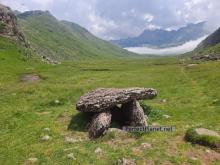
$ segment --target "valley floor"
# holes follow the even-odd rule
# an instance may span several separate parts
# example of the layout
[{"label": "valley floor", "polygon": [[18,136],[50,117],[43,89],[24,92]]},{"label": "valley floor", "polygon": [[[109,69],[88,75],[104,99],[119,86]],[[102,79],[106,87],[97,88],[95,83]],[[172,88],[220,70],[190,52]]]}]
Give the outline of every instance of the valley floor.
[{"label": "valley floor", "polygon": [[[8,165],[28,163],[28,158],[38,158],[36,164],[106,164],[112,164],[123,158],[128,159],[135,159],[136,164],[211,164],[215,165],[220,164],[220,154],[208,148],[190,144],[184,141],[184,135],[186,130],[190,127],[195,126],[199,126],[211,129],[220,132],[220,62],[207,62],[196,65],[190,65],[177,58],[155,58],[131,60],[88,61],[63,63],[62,65],[49,65],[32,61],[24,61],[21,56],[22,52],[18,52],[18,48],[13,48],[6,54],[5,50],[1,48],[0,55],[0,164]],[[163,125],[176,125],[176,132],[170,133],[151,133],[139,135],[133,134],[123,137],[115,135],[106,136],[95,141],[91,141],[87,140],[87,133],[84,128],[86,124],[84,117],[75,110],[75,104],[79,97],[90,90],[102,87],[153,87],[159,91],[159,95],[156,99],[144,102],[159,113],[149,118],[149,124],[157,123]],[[21,77],[28,73],[38,74],[41,80],[30,82],[21,81]],[[144,149],[140,147],[142,143],[148,143],[152,145],[149,149]],[[51,138],[47,141],[42,141],[41,137],[48,134]],[[68,138],[81,140],[74,143],[67,143]],[[73,153],[75,159],[68,158],[69,153]],[[101,148],[102,152],[95,153],[96,148]],[[170,115],[169,119],[164,118],[163,115]]]}]

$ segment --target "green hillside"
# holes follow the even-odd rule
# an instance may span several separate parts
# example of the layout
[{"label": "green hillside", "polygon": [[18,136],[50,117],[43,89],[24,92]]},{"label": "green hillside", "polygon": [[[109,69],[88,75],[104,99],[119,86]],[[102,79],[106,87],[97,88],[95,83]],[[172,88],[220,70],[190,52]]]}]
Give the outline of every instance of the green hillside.
[{"label": "green hillside", "polygon": [[194,56],[201,56],[205,55],[212,56],[219,56],[220,54],[220,28],[217,30],[206,38],[206,39],[201,42],[193,52],[187,53]]},{"label": "green hillside", "polygon": [[219,44],[212,46],[204,48],[202,48],[195,50],[196,54],[199,55],[211,55],[220,54],[220,42]]},{"label": "green hillside", "polygon": [[185,57],[201,57],[205,55],[207,55],[211,57],[214,56],[219,56],[220,54],[220,43],[213,46],[211,46],[204,48],[198,48],[190,52],[186,53],[181,56]]},{"label": "green hillside", "polygon": [[61,60],[71,60],[78,59],[95,58],[99,58],[126,57],[136,55],[131,53],[116,46],[106,41],[97,38],[90,33],[85,29],[76,24],[65,21],[59,21],[48,12],[36,11],[30,11],[18,15],[19,20],[19,24],[21,27],[27,38],[31,44],[32,48],[34,48],[36,52],[42,56],[48,56],[54,59]]}]

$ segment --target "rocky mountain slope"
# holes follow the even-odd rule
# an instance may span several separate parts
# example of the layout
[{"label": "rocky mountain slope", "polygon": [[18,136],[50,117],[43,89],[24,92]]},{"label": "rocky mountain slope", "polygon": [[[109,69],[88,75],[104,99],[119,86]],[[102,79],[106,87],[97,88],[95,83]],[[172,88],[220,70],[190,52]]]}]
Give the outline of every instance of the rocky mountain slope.
[{"label": "rocky mountain slope", "polygon": [[199,44],[197,48],[199,49],[204,48],[211,47],[209,46],[214,46],[220,43],[220,28],[217,30],[209,36],[203,41]]},{"label": "rocky mountain slope", "polygon": [[194,51],[187,54],[185,55],[193,56],[191,57],[195,60],[201,60],[205,61],[210,60],[220,60],[220,28],[217,30],[206,38],[206,39],[201,42]]},{"label": "rocky mountain slope", "polygon": [[29,12],[22,13],[17,15],[19,24],[27,38],[30,42],[32,47],[37,53],[44,57],[46,56],[52,59],[59,60],[70,60],[90,58],[105,58],[126,57],[136,55],[118,47],[113,44],[106,41],[100,39],[91,34],[89,31],[74,23],[69,22],[65,21],[60,21],[56,19],[52,14],[47,11],[27,11]]},{"label": "rocky mountain slope", "polygon": [[112,42],[122,47],[138,47],[147,46],[151,47],[162,48],[176,46],[181,45],[191,40],[195,40],[208,34],[208,32],[204,30],[204,26],[205,22],[199,22],[201,23],[193,24],[189,24],[185,27],[181,28],[177,30],[173,30],[171,31],[159,29],[155,30],[146,30],[141,34],[137,37],[124,39],[118,40],[113,40]]},{"label": "rocky mountain slope", "polygon": [[9,38],[14,39],[25,45],[27,48],[28,46],[28,45],[25,38],[23,34],[20,30],[17,25],[17,20],[16,16],[10,8],[1,4],[0,5],[0,35]]}]

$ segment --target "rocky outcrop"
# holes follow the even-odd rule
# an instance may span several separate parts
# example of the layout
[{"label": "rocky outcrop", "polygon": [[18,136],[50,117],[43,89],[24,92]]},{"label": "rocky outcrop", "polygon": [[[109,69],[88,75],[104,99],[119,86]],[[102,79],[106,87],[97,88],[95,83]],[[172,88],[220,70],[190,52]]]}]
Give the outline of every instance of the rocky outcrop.
[{"label": "rocky outcrop", "polygon": [[204,40],[198,45],[197,49],[208,48],[206,47],[214,46],[220,43],[220,28],[218,29]]},{"label": "rocky outcrop", "polygon": [[205,55],[195,56],[191,58],[194,60],[208,61],[215,61],[220,60],[220,54],[216,54],[214,55]]},{"label": "rocky outcrop", "polygon": [[19,29],[17,25],[17,18],[16,16],[10,8],[6,6],[0,4],[0,33],[2,36],[9,37],[14,39],[14,38],[24,45],[25,47],[29,47],[29,46],[24,36],[24,35]]},{"label": "rocky outcrop", "polygon": [[0,26],[0,30],[1,34],[9,35],[9,36],[11,35],[12,36],[17,34],[18,32],[17,25],[17,21],[16,17],[13,12],[12,12],[10,8],[0,4],[0,21],[1,25]]},{"label": "rocky outcrop", "polygon": [[88,124],[89,130],[89,137],[92,139],[97,138],[105,134],[109,127],[112,121],[116,122],[122,126],[147,126],[146,116],[142,108],[137,100],[152,99],[157,96],[157,90],[150,88],[128,88],[122,89],[110,88],[104,89],[106,88],[102,88],[88,93],[80,98],[76,105],[76,109],[81,112],[85,113],[89,113],[93,115],[92,121]]},{"label": "rocky outcrop", "polygon": [[76,105],[76,109],[81,112],[100,112],[105,111],[112,108],[118,104],[122,104],[127,103],[133,100],[138,100],[151,99],[157,96],[157,92],[155,89],[149,88],[133,88],[121,89],[111,88],[107,89],[103,88],[100,88],[85,95],[80,98]]}]

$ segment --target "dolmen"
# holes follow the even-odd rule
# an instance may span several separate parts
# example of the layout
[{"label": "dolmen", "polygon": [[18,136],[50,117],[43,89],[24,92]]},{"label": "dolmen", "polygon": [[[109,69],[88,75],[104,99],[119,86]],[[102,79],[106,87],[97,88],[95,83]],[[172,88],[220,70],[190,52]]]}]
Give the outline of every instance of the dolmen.
[{"label": "dolmen", "polygon": [[90,92],[81,97],[80,98],[76,105],[76,109],[81,112],[91,114],[92,118],[89,124],[88,129],[90,139],[94,139],[104,135],[110,126],[111,122],[115,121],[122,126],[146,126],[147,124],[146,117],[143,110],[138,101],[141,100],[152,99],[157,96],[157,90],[150,88],[126,88],[122,89],[112,88],[101,88]]}]

